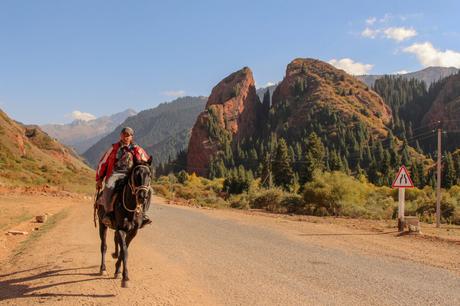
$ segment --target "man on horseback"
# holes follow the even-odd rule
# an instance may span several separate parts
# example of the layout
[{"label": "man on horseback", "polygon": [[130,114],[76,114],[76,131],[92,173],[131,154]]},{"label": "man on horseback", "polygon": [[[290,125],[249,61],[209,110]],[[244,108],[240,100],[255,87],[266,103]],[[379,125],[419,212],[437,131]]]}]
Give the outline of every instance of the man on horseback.
[{"label": "man on horseback", "polygon": [[[105,185],[102,194],[101,199],[105,212],[102,222],[109,227],[114,217],[113,209],[116,197],[115,194],[115,187],[126,179],[128,174],[134,165],[134,161],[138,162],[148,162],[152,159],[141,147],[133,143],[134,130],[129,127],[124,127],[120,134],[120,140],[109,148],[102,157],[97,168],[96,175],[96,187],[98,190],[102,188],[104,179],[105,179]],[[141,227],[152,222],[144,212],[142,223]]]}]

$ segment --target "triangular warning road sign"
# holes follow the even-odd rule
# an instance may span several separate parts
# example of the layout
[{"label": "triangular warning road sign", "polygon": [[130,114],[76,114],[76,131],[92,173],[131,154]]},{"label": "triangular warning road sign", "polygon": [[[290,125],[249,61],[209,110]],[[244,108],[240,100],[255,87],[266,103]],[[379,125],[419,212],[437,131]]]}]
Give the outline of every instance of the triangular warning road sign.
[{"label": "triangular warning road sign", "polygon": [[412,188],[415,186],[414,185],[411,179],[408,171],[404,165],[402,166],[401,166],[395,179],[392,185],[392,188]]}]

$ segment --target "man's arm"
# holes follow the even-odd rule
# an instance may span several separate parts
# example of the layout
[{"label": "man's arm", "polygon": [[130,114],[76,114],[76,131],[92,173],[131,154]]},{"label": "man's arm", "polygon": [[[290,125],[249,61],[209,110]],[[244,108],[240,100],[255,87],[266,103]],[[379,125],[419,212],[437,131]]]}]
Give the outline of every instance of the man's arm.
[{"label": "man's arm", "polygon": [[145,162],[149,162],[150,157],[151,158],[144,149],[137,145],[135,145],[134,150],[134,156],[137,161]]},{"label": "man's arm", "polygon": [[99,163],[96,171],[96,175],[97,187],[101,188],[102,186],[102,182],[106,174],[108,162],[109,157],[113,150],[113,146],[111,146],[105,153],[102,157]]}]

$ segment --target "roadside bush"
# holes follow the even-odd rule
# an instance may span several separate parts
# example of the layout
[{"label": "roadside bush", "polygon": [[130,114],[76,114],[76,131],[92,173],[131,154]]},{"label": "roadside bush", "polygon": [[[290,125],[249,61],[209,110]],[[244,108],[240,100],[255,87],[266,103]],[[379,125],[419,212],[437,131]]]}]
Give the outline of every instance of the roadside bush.
[{"label": "roadside bush", "polygon": [[189,177],[189,176],[186,171],[182,170],[176,175],[176,176],[179,183],[183,184],[187,182]]},{"label": "roadside bush", "polygon": [[247,192],[242,194],[236,195],[229,196],[231,197],[228,200],[230,207],[240,209],[250,209],[250,197]]},{"label": "roadside bush", "polygon": [[297,194],[286,194],[281,201],[280,205],[286,209],[287,213],[292,213],[303,214],[305,209],[304,201],[302,197],[303,196],[301,196]]},{"label": "roadside bush", "polygon": [[379,219],[391,217],[395,203],[391,196],[391,190],[386,187],[377,187],[368,183],[364,180],[359,180],[340,172],[334,172],[330,173],[317,173],[311,182],[304,185],[303,199],[305,203],[305,213],[320,216],[339,216],[356,217],[375,218]]},{"label": "roadside bush", "polygon": [[271,188],[273,189],[261,190],[258,194],[254,195],[254,199],[251,202],[251,208],[261,209],[265,209],[273,212],[281,210],[281,202],[283,198],[284,193],[281,189],[277,188]]}]

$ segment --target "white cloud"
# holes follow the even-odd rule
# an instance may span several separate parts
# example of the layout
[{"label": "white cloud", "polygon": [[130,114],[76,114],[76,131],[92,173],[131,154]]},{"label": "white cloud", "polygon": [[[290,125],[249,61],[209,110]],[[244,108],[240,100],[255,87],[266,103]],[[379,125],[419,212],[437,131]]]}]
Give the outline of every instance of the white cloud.
[{"label": "white cloud", "polygon": [[345,70],[348,73],[354,75],[361,75],[368,74],[369,71],[373,68],[373,64],[365,64],[358,62],[356,62],[349,58],[343,58],[338,60],[336,59],[331,59],[328,63],[336,67],[337,68]]},{"label": "white cloud", "polygon": [[271,81],[267,82],[265,85],[261,86],[264,88],[269,87],[275,85],[276,85],[276,83]]},{"label": "white cloud", "polygon": [[368,17],[370,18],[366,19],[366,24],[371,25],[373,25],[377,20],[377,18],[375,17]]},{"label": "white cloud", "polygon": [[76,110],[72,112],[70,116],[72,119],[77,120],[87,121],[96,119],[96,116],[92,115],[93,114],[83,112]]},{"label": "white cloud", "polygon": [[416,30],[412,28],[398,27],[392,27],[380,29],[374,29],[367,27],[361,32],[361,36],[368,38],[374,39],[377,37],[383,37],[394,40],[398,42],[408,39],[417,35]]},{"label": "white cloud", "polygon": [[392,74],[398,74],[396,75],[401,74],[406,74],[410,72],[406,70],[399,70],[401,71],[397,71]]},{"label": "white cloud", "polygon": [[383,17],[379,19],[380,24],[381,23],[385,23],[389,21],[391,21],[389,20],[393,18],[394,17],[390,14],[386,13]]},{"label": "white cloud", "polygon": [[415,43],[410,46],[403,49],[403,51],[407,53],[411,53],[415,54],[417,58],[424,67],[432,66],[453,67],[460,68],[460,52],[455,51],[446,49],[445,52],[435,48],[430,42],[425,42],[423,43]]},{"label": "white cloud", "polygon": [[376,38],[379,33],[379,30],[377,30],[371,29],[367,27],[361,32],[361,36],[368,38],[372,38],[372,39]]},{"label": "white cloud", "polygon": [[383,32],[386,38],[392,39],[398,42],[408,39],[417,35],[417,31],[412,28],[398,27],[389,27],[391,28],[384,29]]},{"label": "white cloud", "polygon": [[169,97],[173,97],[176,98],[185,96],[186,92],[183,90],[173,90],[169,91],[166,91],[162,92],[162,94]]}]

